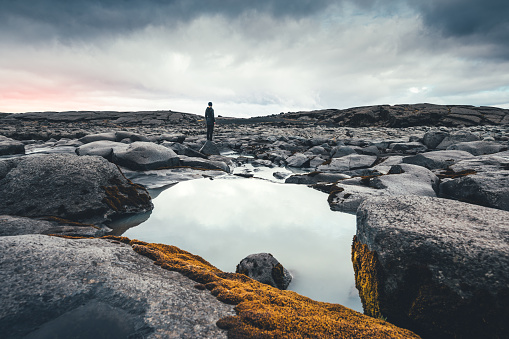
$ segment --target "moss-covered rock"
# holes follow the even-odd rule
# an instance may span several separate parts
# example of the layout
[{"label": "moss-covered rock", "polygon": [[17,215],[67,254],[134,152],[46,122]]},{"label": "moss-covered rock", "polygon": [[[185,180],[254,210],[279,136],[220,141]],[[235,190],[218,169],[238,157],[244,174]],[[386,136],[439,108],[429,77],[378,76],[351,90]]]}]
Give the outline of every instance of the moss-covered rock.
[{"label": "moss-covered rock", "polygon": [[509,333],[507,321],[509,317],[509,244],[506,237],[509,227],[509,212],[438,198],[411,196],[379,197],[366,200],[359,208],[357,214],[357,234],[354,240],[352,252],[356,281],[366,315],[381,317],[395,324],[410,329],[426,338],[503,338]]}]

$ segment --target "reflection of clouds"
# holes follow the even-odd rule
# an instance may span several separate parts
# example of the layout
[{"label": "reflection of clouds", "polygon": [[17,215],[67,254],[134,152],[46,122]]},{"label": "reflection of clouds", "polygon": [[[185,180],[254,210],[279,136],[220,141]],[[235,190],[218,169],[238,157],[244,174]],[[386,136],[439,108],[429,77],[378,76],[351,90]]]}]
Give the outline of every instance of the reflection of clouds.
[{"label": "reflection of clouds", "polygon": [[350,259],[350,247],[355,228],[355,216],[330,211],[324,194],[302,185],[278,184],[256,179],[217,180],[200,179],[180,183],[162,192],[154,201],[155,208],[148,221],[126,232],[125,236],[147,241],[171,244],[201,256],[224,271],[234,271],[239,261],[251,253],[270,252],[295,276],[289,289],[318,300],[337,302],[360,311],[361,307],[358,297],[352,300],[350,292],[354,285],[353,269]]}]

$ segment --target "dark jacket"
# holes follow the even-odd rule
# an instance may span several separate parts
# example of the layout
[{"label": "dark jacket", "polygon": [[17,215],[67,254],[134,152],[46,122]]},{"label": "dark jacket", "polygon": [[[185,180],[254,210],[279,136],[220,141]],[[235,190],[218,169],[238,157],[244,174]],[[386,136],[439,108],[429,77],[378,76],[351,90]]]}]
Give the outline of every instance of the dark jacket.
[{"label": "dark jacket", "polygon": [[206,124],[208,125],[212,125],[215,123],[214,110],[212,107],[207,107],[205,113]]}]

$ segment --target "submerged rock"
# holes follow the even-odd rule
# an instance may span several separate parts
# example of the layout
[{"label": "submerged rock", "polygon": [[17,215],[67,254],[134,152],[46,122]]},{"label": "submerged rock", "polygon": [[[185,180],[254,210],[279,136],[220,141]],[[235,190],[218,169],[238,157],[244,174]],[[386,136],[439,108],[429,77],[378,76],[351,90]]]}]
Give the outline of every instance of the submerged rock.
[{"label": "submerged rock", "polygon": [[259,253],[255,254],[252,254],[243,259],[236,267],[236,273],[240,273],[260,282],[284,290],[286,290],[292,279],[291,274],[280,264],[278,260],[269,253]]},{"label": "submerged rock", "polygon": [[509,244],[506,239],[509,226],[509,212],[438,198],[411,196],[381,197],[366,200],[359,208],[357,214],[357,232],[352,251],[352,259],[356,276],[356,285],[359,290],[365,313],[375,317],[385,316],[389,322],[411,329],[428,338],[493,338],[504,337],[508,332],[509,304]]},{"label": "submerged rock", "polygon": [[139,213],[145,212],[153,208],[149,194],[142,186],[136,185],[127,180],[115,165],[100,157],[53,154],[51,155],[35,155],[22,158],[15,162],[11,161],[5,175],[0,181],[0,214],[34,217],[45,216],[54,216],[66,219],[88,223],[101,223],[107,220],[126,214]]}]

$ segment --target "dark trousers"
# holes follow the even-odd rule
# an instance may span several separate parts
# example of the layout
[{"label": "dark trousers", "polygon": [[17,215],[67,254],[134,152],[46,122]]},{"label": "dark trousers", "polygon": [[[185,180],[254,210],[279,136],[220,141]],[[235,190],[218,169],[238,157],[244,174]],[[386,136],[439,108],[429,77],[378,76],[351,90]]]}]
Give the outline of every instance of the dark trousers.
[{"label": "dark trousers", "polygon": [[207,140],[213,141],[212,140],[214,126],[213,124],[207,124]]}]

